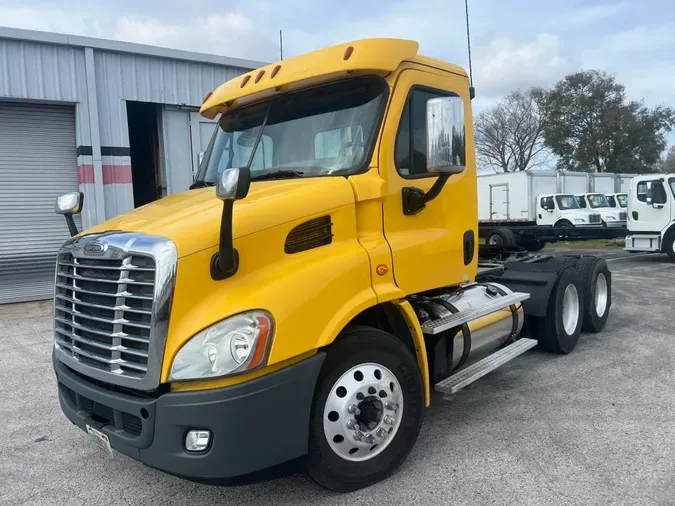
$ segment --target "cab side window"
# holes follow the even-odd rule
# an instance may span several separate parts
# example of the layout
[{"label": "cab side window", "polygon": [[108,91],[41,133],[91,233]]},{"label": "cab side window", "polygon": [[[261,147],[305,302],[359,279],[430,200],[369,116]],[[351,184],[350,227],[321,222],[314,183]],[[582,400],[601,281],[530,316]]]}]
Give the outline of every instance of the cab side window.
[{"label": "cab side window", "polygon": [[588,207],[586,205],[585,197],[582,197],[580,196],[576,198],[580,208],[584,208]]},{"label": "cab side window", "polygon": [[542,209],[545,209],[552,210],[555,208],[554,205],[554,201],[553,197],[542,197],[540,200],[540,205]]},{"label": "cab side window", "polygon": [[636,189],[637,199],[641,202],[646,202],[648,189],[648,185],[646,181],[643,181],[638,183]]},{"label": "cab side window", "polygon": [[418,177],[432,174],[427,171],[427,147],[426,114],[427,101],[431,99],[451,95],[446,92],[436,92],[413,88],[409,94],[400,121],[395,146],[395,166],[400,175],[404,177]]}]

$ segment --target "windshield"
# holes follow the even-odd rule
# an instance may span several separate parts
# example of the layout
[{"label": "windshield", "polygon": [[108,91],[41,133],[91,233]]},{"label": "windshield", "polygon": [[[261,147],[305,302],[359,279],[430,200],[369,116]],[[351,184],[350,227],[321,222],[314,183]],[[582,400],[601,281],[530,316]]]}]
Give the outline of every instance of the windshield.
[{"label": "windshield", "polygon": [[[213,184],[218,173],[230,168],[246,166],[251,161],[251,180],[277,176],[290,177],[307,177],[354,173],[362,167],[371,151],[383,99],[384,87],[381,80],[374,78],[360,78],[293,93],[273,100],[236,110],[221,117],[200,167],[196,183]],[[267,120],[255,152],[251,152],[267,115]]]},{"label": "windshield", "polygon": [[605,207],[610,207],[607,197],[603,194],[588,194],[587,197],[591,208],[595,209]]},{"label": "windshield", "polygon": [[[620,207],[625,208],[627,207],[627,195],[625,194],[617,194],[616,197]],[[674,185],[671,181],[671,187]],[[674,182],[675,180],[670,180]]]},{"label": "windshield", "polygon": [[577,199],[572,195],[559,195],[555,197],[560,210],[579,209],[579,205]]}]

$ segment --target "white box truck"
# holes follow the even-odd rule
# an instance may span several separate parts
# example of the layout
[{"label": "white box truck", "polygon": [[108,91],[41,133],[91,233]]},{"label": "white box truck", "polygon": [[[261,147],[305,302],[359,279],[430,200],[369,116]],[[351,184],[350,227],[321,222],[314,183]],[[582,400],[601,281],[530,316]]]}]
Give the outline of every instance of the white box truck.
[{"label": "white box truck", "polygon": [[479,234],[487,244],[500,245],[520,245],[531,251],[538,251],[548,242],[554,242],[560,239],[598,238],[625,237],[625,229],[608,230],[603,228],[601,214],[589,209],[581,209],[574,193],[586,193],[589,183],[588,173],[562,172],[534,170],[517,172],[483,175],[478,178]]}]

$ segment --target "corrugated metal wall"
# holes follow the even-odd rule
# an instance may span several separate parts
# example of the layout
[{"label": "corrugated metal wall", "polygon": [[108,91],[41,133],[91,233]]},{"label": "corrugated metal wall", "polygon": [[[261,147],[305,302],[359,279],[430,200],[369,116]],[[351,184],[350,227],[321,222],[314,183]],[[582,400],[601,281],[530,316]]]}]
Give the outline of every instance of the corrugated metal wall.
[{"label": "corrugated metal wall", "polygon": [[[99,125],[105,218],[110,218],[133,208],[133,193],[130,181],[130,164],[126,100],[199,108],[205,94],[224,82],[244,73],[246,69],[202,62],[118,52],[94,48],[94,72],[96,105]],[[86,228],[96,223],[94,184],[94,161],[91,154],[92,138],[87,90],[85,47],[52,44],[47,42],[0,38],[0,100],[8,99],[70,103],[76,104],[76,144],[73,149],[80,147],[77,158],[77,167],[72,168],[79,173],[80,188],[86,195],[83,222]]]}]

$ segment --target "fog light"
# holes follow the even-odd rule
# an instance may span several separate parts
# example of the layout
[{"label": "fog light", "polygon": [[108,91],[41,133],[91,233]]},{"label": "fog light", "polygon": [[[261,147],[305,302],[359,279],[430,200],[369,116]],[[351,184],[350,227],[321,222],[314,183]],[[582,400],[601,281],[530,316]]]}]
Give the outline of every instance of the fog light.
[{"label": "fog light", "polygon": [[185,441],[185,447],[187,451],[196,452],[201,452],[207,449],[209,445],[211,435],[210,431],[200,430],[190,430],[187,434]]}]

